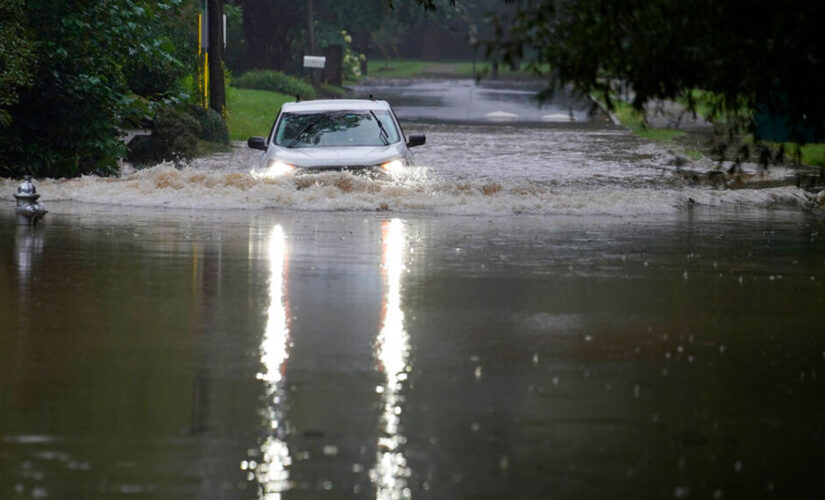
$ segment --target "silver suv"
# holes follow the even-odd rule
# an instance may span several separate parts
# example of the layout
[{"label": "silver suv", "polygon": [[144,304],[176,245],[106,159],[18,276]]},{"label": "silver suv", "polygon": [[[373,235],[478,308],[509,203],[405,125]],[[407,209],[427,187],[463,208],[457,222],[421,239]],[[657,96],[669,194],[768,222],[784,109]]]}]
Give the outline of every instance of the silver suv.
[{"label": "silver suv", "polygon": [[260,173],[268,178],[300,171],[345,170],[359,170],[368,169],[393,172],[413,164],[413,156],[409,148],[425,144],[427,138],[423,135],[411,135],[407,141],[394,113],[387,101],[369,100],[312,100],[298,102],[284,103],[268,137],[251,137],[248,141],[248,147],[265,151],[261,158]]}]

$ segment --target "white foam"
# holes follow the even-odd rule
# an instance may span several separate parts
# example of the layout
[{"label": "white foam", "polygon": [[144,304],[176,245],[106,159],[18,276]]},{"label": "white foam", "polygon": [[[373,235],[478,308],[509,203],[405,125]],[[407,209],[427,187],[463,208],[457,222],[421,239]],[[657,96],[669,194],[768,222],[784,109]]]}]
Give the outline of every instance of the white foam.
[{"label": "white foam", "polygon": [[[387,210],[398,213],[420,213],[505,216],[515,214],[560,215],[650,215],[674,213],[692,204],[716,206],[769,207],[809,207],[814,203],[795,187],[770,187],[783,184],[793,172],[776,166],[764,173],[755,165],[746,165],[743,173],[732,177],[722,172],[707,174],[716,167],[708,158],[685,165],[683,171],[672,165],[673,155],[667,145],[646,141],[620,129],[516,127],[508,125],[469,125],[415,124],[415,132],[427,132],[427,146],[415,149],[417,164],[429,166],[412,168],[392,179],[337,172],[259,179],[250,173],[259,166],[261,153],[238,143],[232,151],[194,160],[188,167],[178,170],[171,164],[163,164],[118,178],[87,176],[75,179],[43,179],[36,183],[43,202],[62,200],[112,205],[217,210],[282,208],[303,211],[364,211]],[[0,179],[0,193],[6,193],[11,207],[18,182]]]},{"label": "white foam", "polygon": [[[305,211],[364,211],[387,210],[395,212],[482,215],[536,214],[541,215],[643,215],[673,213],[692,203],[716,206],[731,205],[755,207],[802,206],[806,201],[794,187],[722,190],[706,186],[684,186],[672,179],[664,183],[633,187],[624,182],[609,182],[561,186],[522,179],[510,179],[499,182],[487,179],[454,180],[431,175],[427,169],[416,169],[401,178],[376,178],[344,172],[333,172],[271,179],[257,178],[248,172],[186,168],[179,170],[169,164],[164,164],[120,178],[85,176],[74,179],[46,179],[36,182],[44,203],[57,200],[130,206],[200,209],[249,209],[283,208]],[[0,191],[10,193],[17,187],[13,180],[0,180]]]}]

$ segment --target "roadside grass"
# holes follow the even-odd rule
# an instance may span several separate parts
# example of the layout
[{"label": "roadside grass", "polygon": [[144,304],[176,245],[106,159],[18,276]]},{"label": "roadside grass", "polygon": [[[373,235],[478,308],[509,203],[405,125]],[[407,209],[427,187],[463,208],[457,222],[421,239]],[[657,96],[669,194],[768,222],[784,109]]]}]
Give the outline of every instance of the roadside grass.
[{"label": "roadside grass", "polygon": [[[820,143],[800,145],[792,142],[784,143],[779,143],[767,141],[762,142],[778,152],[780,146],[784,146],[784,151],[786,156],[795,160],[799,160],[803,164],[808,166],[825,167],[825,143]],[[745,142],[752,144],[754,143],[753,136],[749,134]]]},{"label": "roadside grass", "polygon": [[268,133],[277,114],[283,103],[293,101],[295,97],[275,92],[260,90],[241,89],[229,87],[227,92],[228,102],[228,114],[227,119],[231,140],[245,140],[252,136],[263,136]]},{"label": "roadside grass", "polygon": [[[505,77],[516,77],[527,78],[536,77],[528,63],[522,63],[519,68],[513,70],[509,65],[503,64],[499,65],[499,75]],[[458,62],[454,63],[455,71],[458,75],[469,78],[473,78],[473,62]],[[478,61],[476,64],[476,74],[483,78],[487,78],[491,75],[492,68],[491,64],[487,61]],[[546,64],[538,67],[543,74],[549,73],[550,66]]]},{"label": "roadside grass", "polygon": [[[776,142],[768,141],[762,142],[778,152],[780,146],[784,146],[786,156],[799,160],[802,164],[810,166],[825,167],[825,143],[818,143],[801,145],[791,142],[781,144]],[[721,105],[722,101],[721,96],[710,92],[695,89],[689,93],[694,103],[696,113],[712,123],[723,124],[728,121],[728,115]],[[738,112],[746,116],[750,113],[745,104],[741,102]],[[754,144],[753,134],[747,134],[742,137],[743,142]],[[688,106],[688,98],[678,100],[684,105]]]},{"label": "roadside grass", "polygon": [[819,143],[817,144],[807,144],[801,147],[802,157],[802,161],[804,164],[812,166],[825,167],[825,143]]},{"label": "roadside grass", "polygon": [[[472,61],[427,61],[405,60],[367,60],[367,77],[386,78],[421,78],[434,76],[462,78],[470,78],[474,77]],[[504,64],[499,66],[499,76],[505,78],[531,78],[535,77],[528,64],[525,63],[515,70]],[[484,78],[489,78],[491,71],[491,64],[485,60],[476,61],[475,75]],[[549,70],[549,66],[544,65],[540,68],[545,72]]]},{"label": "roadside grass", "polygon": [[[346,97],[349,93],[348,89],[330,84],[322,83],[320,86],[320,94],[319,98],[330,98],[328,97],[342,98]],[[347,83],[355,83],[353,82],[344,82]]]},{"label": "roadside grass", "polygon": [[209,156],[217,153],[228,152],[232,150],[232,148],[230,145],[222,144],[215,142],[208,141],[202,140],[198,140],[197,149],[197,156],[201,157],[205,156]]},{"label": "roadside grass", "polygon": [[388,61],[384,60],[367,60],[367,73],[368,77],[390,78],[408,78],[419,77],[425,74],[425,70],[436,64],[435,62],[421,61],[399,60]]},{"label": "roadside grass", "polygon": [[645,122],[643,114],[632,107],[631,105],[619,100],[614,100],[614,113],[624,126],[631,130],[635,134],[644,138],[661,142],[672,142],[676,139],[685,136],[686,132],[679,130],[665,129],[649,127]]}]

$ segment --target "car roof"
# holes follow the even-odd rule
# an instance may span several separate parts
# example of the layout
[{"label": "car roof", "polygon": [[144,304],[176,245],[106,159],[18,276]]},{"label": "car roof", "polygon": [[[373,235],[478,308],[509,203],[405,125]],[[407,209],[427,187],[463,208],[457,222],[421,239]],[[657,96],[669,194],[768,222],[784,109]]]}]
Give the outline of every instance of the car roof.
[{"label": "car roof", "polygon": [[318,112],[329,111],[357,111],[380,110],[389,110],[390,106],[386,101],[378,100],[354,99],[320,99],[318,100],[309,100],[297,102],[289,102],[282,105],[282,112],[307,112],[314,111]]}]

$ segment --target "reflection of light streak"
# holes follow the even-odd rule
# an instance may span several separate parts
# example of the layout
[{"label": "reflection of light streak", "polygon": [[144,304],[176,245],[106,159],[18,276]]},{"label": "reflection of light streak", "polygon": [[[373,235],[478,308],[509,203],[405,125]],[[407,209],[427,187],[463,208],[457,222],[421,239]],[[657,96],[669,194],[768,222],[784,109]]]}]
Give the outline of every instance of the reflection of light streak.
[{"label": "reflection of light streak", "polygon": [[289,468],[291,460],[286,442],[282,439],[284,431],[282,423],[283,385],[285,367],[288,356],[289,332],[289,306],[286,294],[286,287],[288,279],[288,266],[285,237],[282,226],[276,225],[273,229],[269,239],[267,256],[270,264],[269,291],[270,302],[267,311],[267,321],[260,348],[262,370],[256,377],[265,382],[267,391],[267,404],[264,416],[270,424],[269,434],[261,447],[261,464],[251,461],[242,461],[241,468],[249,471],[249,480],[256,479],[259,485],[259,498],[267,500],[279,500],[282,492],[289,488]]},{"label": "reflection of light streak", "polygon": [[371,473],[371,477],[377,488],[376,499],[391,499],[410,498],[410,491],[406,484],[410,471],[401,447],[405,440],[399,429],[402,410],[402,400],[401,391],[409,370],[409,337],[404,328],[404,316],[401,306],[401,277],[405,268],[403,260],[404,256],[405,238],[404,226],[401,220],[395,219],[382,223],[382,271],[385,281],[386,291],[383,303],[383,317],[382,326],[377,339],[377,358],[385,376],[386,383],[378,388],[378,392],[382,394],[383,404],[382,421],[383,431],[378,443],[378,454],[375,467]]}]

